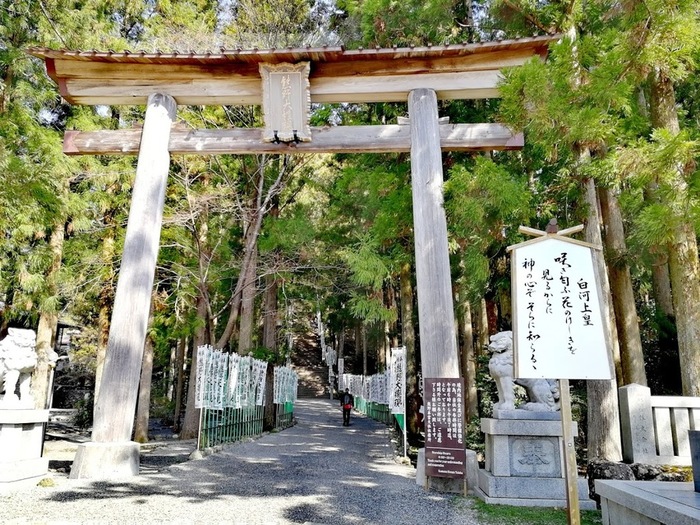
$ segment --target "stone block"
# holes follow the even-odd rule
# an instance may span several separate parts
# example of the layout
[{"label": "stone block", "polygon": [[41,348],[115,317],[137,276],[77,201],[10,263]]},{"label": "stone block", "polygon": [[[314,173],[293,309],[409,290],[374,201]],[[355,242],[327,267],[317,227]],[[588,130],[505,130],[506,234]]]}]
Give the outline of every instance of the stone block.
[{"label": "stone block", "polygon": [[46,423],[49,419],[49,410],[19,409],[0,409],[0,425],[7,424]]},{"label": "stone block", "polygon": [[425,448],[418,449],[416,468],[416,484],[420,486],[425,487],[427,482],[425,471]]},{"label": "stone block", "polygon": [[596,480],[596,492],[600,496],[603,513],[603,523],[611,525],[654,525],[658,524],[677,525],[697,525],[700,521],[700,493],[696,493],[692,483],[686,482],[682,483],[651,481]]},{"label": "stone block", "polygon": [[467,489],[471,494],[475,494],[478,487],[478,472],[479,470],[477,454],[474,450],[466,449],[466,456],[465,465],[466,473]]},{"label": "stone block", "polygon": [[19,481],[31,478],[40,478],[46,475],[48,471],[48,458],[39,457],[32,459],[26,459],[14,461],[6,461],[0,462],[0,483],[9,483],[15,481]]},{"label": "stone block", "polygon": [[49,410],[40,410],[22,409],[18,410],[6,409],[0,409],[0,462],[14,460],[37,458],[41,456],[44,430],[44,424],[48,419]]},{"label": "stone block", "polygon": [[479,469],[477,455],[475,451],[467,449],[465,452],[465,479],[455,479],[431,477],[428,479],[425,473],[425,449],[419,449],[416,464],[416,484],[431,490],[439,492],[460,493],[464,493],[464,484],[466,480],[466,491],[475,494],[478,486],[478,473]]},{"label": "stone block", "polygon": [[464,479],[429,477],[427,483],[428,483],[427,487],[429,491],[445,493],[458,494],[466,495],[468,491],[468,487],[467,487]]},{"label": "stone block", "polygon": [[619,388],[620,418],[624,461],[628,463],[640,462],[655,463],[656,449],[654,434],[654,424],[651,403],[651,392],[649,388],[636,384],[631,384]]},{"label": "stone block", "polygon": [[700,430],[688,430],[689,440],[689,444],[694,485],[694,491],[700,493]]},{"label": "stone block", "polygon": [[36,485],[39,481],[47,476],[48,470],[48,458],[40,458],[29,459],[7,462],[0,462],[0,494],[6,494],[19,489],[28,488]]},{"label": "stone block", "polygon": [[487,469],[495,475],[500,476],[507,476],[511,475],[510,466],[510,443],[509,436],[505,435],[487,435],[490,446],[486,451],[486,457],[489,459]]},{"label": "stone block", "polygon": [[[497,477],[482,469],[479,473],[479,488],[487,495],[491,497],[502,498],[547,499],[566,499],[566,483],[564,478],[539,478]],[[579,478],[577,482],[580,499],[588,500],[588,484],[584,478]]]},{"label": "stone block", "polygon": [[[479,490],[476,494],[487,503],[537,507],[567,507],[566,486],[564,478],[531,478],[497,477],[484,470],[479,470]],[[584,510],[595,510],[596,503],[588,498],[588,487],[585,479],[579,479],[577,483],[579,498],[579,507]]]},{"label": "stone block", "polygon": [[92,442],[82,444],[78,447],[69,478],[74,479],[122,479],[138,475],[140,460],[140,446],[138,442],[110,442],[106,443]]},{"label": "stone block", "polygon": [[48,420],[49,410],[19,409],[0,409],[0,491],[5,492],[23,486],[35,484],[48,473],[48,459],[41,458],[42,452],[44,423]]},{"label": "stone block", "polygon": [[[561,421],[523,420],[510,420],[487,418],[481,418],[481,430],[486,434],[501,435],[540,436],[562,436],[563,432]],[[577,435],[577,426],[576,422],[571,422],[573,435]]]},{"label": "stone block", "polygon": [[494,419],[529,420],[556,421],[561,421],[561,413],[557,411],[549,412],[534,411],[519,409],[507,410],[493,409],[492,416]]},{"label": "stone block", "polygon": [[[482,419],[482,429],[485,433],[486,453],[486,470],[497,476],[516,476],[563,477],[563,456],[562,429],[560,421],[516,420],[504,420]],[[576,430],[575,423],[572,423],[572,432]]]}]

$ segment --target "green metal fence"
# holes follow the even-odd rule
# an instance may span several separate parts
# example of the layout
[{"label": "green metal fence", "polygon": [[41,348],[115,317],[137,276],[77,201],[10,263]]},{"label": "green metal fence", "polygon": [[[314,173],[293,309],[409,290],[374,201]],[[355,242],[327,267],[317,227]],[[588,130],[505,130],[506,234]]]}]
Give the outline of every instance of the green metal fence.
[{"label": "green metal fence", "polygon": [[202,449],[241,440],[248,437],[262,434],[264,406],[254,406],[245,408],[202,409],[202,419],[198,449]]},{"label": "green metal fence", "polygon": [[[210,447],[238,441],[250,437],[261,435],[263,431],[264,406],[254,406],[246,408],[202,409],[202,415],[201,428],[198,446],[200,450]],[[289,402],[275,405],[275,430],[283,430],[293,425],[293,403]]]},{"label": "green metal fence", "polygon": [[290,402],[275,404],[275,430],[282,430],[288,428],[293,425],[293,409],[294,405]]},{"label": "green metal fence", "polygon": [[392,423],[392,415],[388,405],[372,402],[370,402],[359,396],[355,396],[354,406],[355,410],[377,421],[387,424],[387,425]]}]

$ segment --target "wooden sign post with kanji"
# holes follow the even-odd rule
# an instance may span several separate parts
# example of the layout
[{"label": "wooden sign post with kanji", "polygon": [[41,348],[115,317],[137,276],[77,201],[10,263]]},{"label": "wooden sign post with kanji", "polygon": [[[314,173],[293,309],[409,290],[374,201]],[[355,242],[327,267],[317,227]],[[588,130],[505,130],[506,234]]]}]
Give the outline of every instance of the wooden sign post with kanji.
[{"label": "wooden sign post with kanji", "polygon": [[569,523],[575,525],[580,523],[576,460],[572,431],[571,403],[569,389],[569,379],[612,379],[612,373],[605,318],[602,313],[602,296],[595,268],[593,251],[601,247],[566,237],[582,230],[584,226],[576,226],[559,232],[554,219],[545,231],[520,226],[520,232],[537,237],[510,247],[513,313],[513,340],[514,378],[557,378],[559,382],[562,428],[565,452],[564,457]]}]

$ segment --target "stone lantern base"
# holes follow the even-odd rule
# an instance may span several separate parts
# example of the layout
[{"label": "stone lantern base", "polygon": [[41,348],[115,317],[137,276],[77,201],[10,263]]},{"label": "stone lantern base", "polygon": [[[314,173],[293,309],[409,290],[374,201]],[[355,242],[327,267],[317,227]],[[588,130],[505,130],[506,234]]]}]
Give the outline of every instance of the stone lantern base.
[{"label": "stone lantern base", "polygon": [[0,493],[9,491],[20,486],[34,485],[48,473],[48,459],[42,457],[44,426],[48,421],[49,415],[49,410],[19,409],[0,409]]}]

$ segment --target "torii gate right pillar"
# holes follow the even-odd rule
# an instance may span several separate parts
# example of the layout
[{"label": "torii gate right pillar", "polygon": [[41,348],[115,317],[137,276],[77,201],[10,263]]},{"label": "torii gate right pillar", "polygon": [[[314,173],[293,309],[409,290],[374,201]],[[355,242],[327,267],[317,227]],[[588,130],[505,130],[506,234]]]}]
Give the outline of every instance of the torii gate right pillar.
[{"label": "torii gate right pillar", "polygon": [[408,101],[411,135],[411,168],[417,292],[422,372],[424,378],[459,378],[459,360],[455,330],[446,220],[443,202],[443,174],[436,93],[430,89],[417,89],[410,92]]}]

